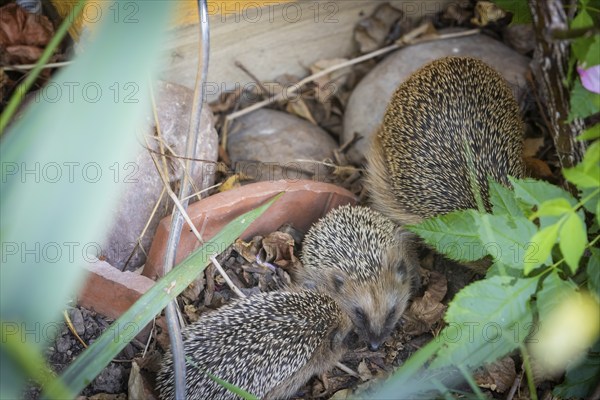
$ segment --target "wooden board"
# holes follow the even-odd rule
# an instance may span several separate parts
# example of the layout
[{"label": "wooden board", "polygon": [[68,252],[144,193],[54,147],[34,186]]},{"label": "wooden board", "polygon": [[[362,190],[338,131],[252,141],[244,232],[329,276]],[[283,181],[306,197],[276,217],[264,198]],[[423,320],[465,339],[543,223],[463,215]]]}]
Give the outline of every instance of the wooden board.
[{"label": "wooden board", "polygon": [[[261,2],[268,4],[260,8],[257,2],[212,2],[213,11],[220,12],[211,16],[211,55],[207,91],[208,101],[214,100],[220,91],[230,91],[246,85],[256,86],[251,79],[233,64],[238,60],[262,81],[271,81],[280,74],[288,73],[303,77],[308,75],[308,66],[317,60],[350,56],[354,51],[353,30],[358,21],[372,13],[380,1],[350,0],[337,1],[325,0],[302,0],[295,2]],[[166,66],[161,76],[162,79],[194,88],[198,58],[198,25],[193,20],[193,10],[189,8],[187,17],[181,17],[179,26],[170,33],[165,44],[165,54]],[[447,1],[443,0],[405,1],[390,1],[394,6],[404,11],[406,18],[418,18],[425,14],[433,14],[441,10]]]},{"label": "wooden board", "polygon": [[[381,1],[353,0],[284,0],[274,1],[208,0],[211,28],[211,56],[207,89],[208,101],[214,100],[221,91],[230,91],[246,85],[255,86],[249,77],[234,65],[235,61],[240,61],[262,81],[272,81],[279,75],[287,73],[303,77],[308,75],[308,67],[317,60],[352,56],[354,48],[353,30],[359,20],[372,14]],[[162,79],[194,88],[199,50],[197,0],[181,0],[174,3],[176,8],[171,29],[165,40],[163,57],[165,61],[165,67],[161,75]],[[450,0],[423,0],[419,1],[391,0],[391,4],[404,12],[405,18],[416,18],[441,11]],[[127,3],[116,6],[111,2],[100,2],[88,0],[89,10],[83,12],[90,15],[112,15],[117,7],[121,10]],[[79,17],[70,33],[76,38],[82,29],[95,29],[97,21]],[[76,3],[72,0],[51,0],[60,15],[65,18]]]}]

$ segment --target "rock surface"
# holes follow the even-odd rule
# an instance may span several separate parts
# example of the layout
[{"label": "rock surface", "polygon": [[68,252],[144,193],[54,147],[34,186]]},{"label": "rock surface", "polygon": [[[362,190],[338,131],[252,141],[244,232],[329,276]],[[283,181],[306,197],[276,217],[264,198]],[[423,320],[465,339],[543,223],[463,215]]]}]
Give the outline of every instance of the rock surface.
[{"label": "rock surface", "polygon": [[262,109],[246,115],[235,120],[230,129],[228,136],[227,148],[231,161],[235,163],[235,172],[251,177],[253,181],[267,181],[283,179],[291,180],[308,179],[319,181],[323,181],[326,175],[326,169],[321,165],[309,162],[302,162],[296,160],[309,160],[322,161],[326,158],[331,158],[337,145],[335,141],[327,132],[307,121],[284,112]]},{"label": "rock surface", "polygon": [[[131,161],[119,167],[120,182],[124,183],[121,197],[111,219],[113,226],[102,248],[102,254],[110,264],[120,269],[132,270],[143,264],[146,257],[144,253],[136,244],[163,190],[163,184],[150,155],[157,156],[158,163],[162,165],[161,157],[143,147],[147,145],[155,152],[161,152],[157,139],[154,120],[149,113],[144,126],[140,130],[140,153],[132,156]],[[178,155],[184,156],[189,122],[194,92],[182,86],[164,82],[158,82],[155,91],[157,101],[156,108],[164,142],[168,145],[164,152],[171,154],[169,148]],[[202,124],[197,145],[197,159],[208,160],[213,162],[195,162],[191,173],[195,187],[194,192],[208,187],[213,184],[218,152],[218,137],[214,125],[213,116],[208,106],[203,107]],[[165,194],[141,241],[143,247],[147,253],[159,221],[173,209],[171,201]],[[182,177],[183,168],[178,158],[167,158],[171,186],[178,193],[178,182]]]},{"label": "rock surface", "polygon": [[344,143],[352,138],[355,131],[364,137],[349,150],[348,155],[352,161],[359,163],[364,162],[364,154],[368,147],[373,133],[381,122],[388,103],[397,86],[423,65],[434,60],[447,56],[468,56],[480,59],[488,64],[502,74],[512,87],[516,97],[519,102],[526,98],[527,88],[526,76],[528,69],[529,59],[508,47],[501,42],[480,34],[466,37],[427,42],[403,48],[393,53],[375,67],[357,86],[352,93],[345,113],[343,134],[341,142]]}]

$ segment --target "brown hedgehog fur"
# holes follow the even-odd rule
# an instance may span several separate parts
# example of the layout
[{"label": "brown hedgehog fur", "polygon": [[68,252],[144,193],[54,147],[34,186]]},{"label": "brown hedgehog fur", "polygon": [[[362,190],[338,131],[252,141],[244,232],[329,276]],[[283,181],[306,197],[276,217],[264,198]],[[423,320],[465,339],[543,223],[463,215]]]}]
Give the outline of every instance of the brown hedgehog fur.
[{"label": "brown hedgehog fur", "polygon": [[508,176],[521,177],[525,174],[522,156],[522,136],[523,128],[518,106],[508,85],[501,75],[480,60],[466,57],[447,57],[427,64],[412,75],[398,87],[389,104],[382,123],[367,155],[367,173],[366,184],[374,208],[400,225],[417,223],[426,218],[460,209],[477,208],[473,189],[478,187],[485,206],[489,209],[487,176],[504,185],[509,186]]},{"label": "brown hedgehog fur", "polygon": [[[202,315],[199,320],[183,330],[184,355],[192,360],[187,363],[186,374],[187,399],[236,399],[240,398],[208,377],[205,371],[263,399],[284,399],[290,397],[314,375],[323,373],[332,368],[340,359],[346,349],[345,340],[351,329],[351,322],[330,296],[310,291],[263,293],[233,302],[215,311]],[[161,399],[174,399],[172,356],[169,350],[165,356],[161,369],[157,377],[157,386]]]},{"label": "brown hedgehog fur", "polygon": [[346,205],[331,211],[311,228],[304,239],[302,253],[303,268],[295,273],[294,280],[303,287],[329,294],[351,318],[356,332],[368,345],[371,350],[376,350],[390,335],[406,308],[412,293],[418,281],[418,261],[408,236],[396,227],[394,223],[379,213],[367,207],[358,207]]}]

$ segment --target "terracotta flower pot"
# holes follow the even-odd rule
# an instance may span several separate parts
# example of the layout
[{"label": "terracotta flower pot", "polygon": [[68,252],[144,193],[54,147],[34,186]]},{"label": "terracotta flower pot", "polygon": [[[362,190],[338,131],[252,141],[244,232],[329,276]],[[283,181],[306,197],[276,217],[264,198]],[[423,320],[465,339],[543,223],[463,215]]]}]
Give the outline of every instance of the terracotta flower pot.
[{"label": "terracotta flower pot", "polygon": [[[250,184],[239,188],[214,195],[192,204],[188,209],[188,214],[205,241],[209,240],[234,218],[263,204],[279,193],[284,193],[263,215],[251,224],[240,238],[249,240],[256,235],[265,235],[276,230],[285,223],[289,223],[301,231],[307,231],[312,224],[330,210],[344,204],[356,203],[356,197],[346,190],[334,185],[306,180],[292,181],[280,180]],[[101,314],[110,318],[117,318],[153,285],[153,280],[162,275],[162,267],[171,221],[170,215],[160,222],[150,250],[142,275],[129,272],[122,272],[102,260],[86,266],[89,272],[86,282],[79,296],[79,302],[82,306],[93,309]],[[200,245],[188,226],[184,224],[177,252],[176,263],[180,262]]]},{"label": "terracotta flower pot", "polygon": [[[334,185],[307,180],[290,181],[281,180],[255,183],[214,195],[193,204],[188,209],[188,214],[205,241],[209,240],[233,219],[265,203],[279,193],[285,193],[240,236],[244,240],[248,240],[257,235],[265,235],[274,231],[284,224],[289,223],[301,231],[307,231],[314,222],[328,211],[341,205],[356,202],[355,196],[346,190]],[[167,217],[160,222],[145,265],[143,275],[155,279],[162,275],[162,267],[172,218]],[[180,262],[200,245],[192,231],[184,223],[177,251],[176,263]]]}]

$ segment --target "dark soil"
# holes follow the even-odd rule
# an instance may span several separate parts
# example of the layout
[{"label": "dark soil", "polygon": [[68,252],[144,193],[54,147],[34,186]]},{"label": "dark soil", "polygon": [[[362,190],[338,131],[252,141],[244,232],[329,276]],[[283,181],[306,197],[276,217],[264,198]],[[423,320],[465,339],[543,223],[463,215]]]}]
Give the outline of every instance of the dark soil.
[{"label": "dark soil", "polygon": [[[91,396],[99,393],[116,394],[107,398],[119,399],[116,395],[121,394],[121,398],[127,398],[122,394],[127,393],[127,385],[130,369],[130,362],[134,355],[140,353],[144,347],[136,340],[127,345],[119,355],[82,392],[82,396]],[[63,320],[60,332],[46,352],[48,363],[57,374],[61,373],[85,348],[69,328],[67,323]],[[69,310],[68,315],[75,331],[87,346],[91,345],[110,325],[111,321],[96,313],[78,306]],[[38,387],[30,386],[23,395],[24,400],[33,400],[39,398],[40,392]]]}]

